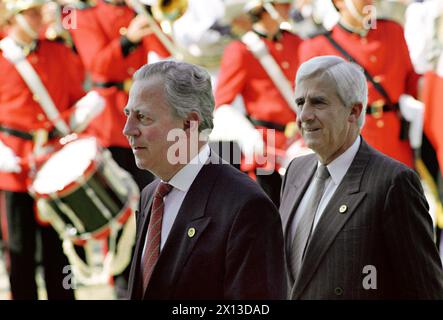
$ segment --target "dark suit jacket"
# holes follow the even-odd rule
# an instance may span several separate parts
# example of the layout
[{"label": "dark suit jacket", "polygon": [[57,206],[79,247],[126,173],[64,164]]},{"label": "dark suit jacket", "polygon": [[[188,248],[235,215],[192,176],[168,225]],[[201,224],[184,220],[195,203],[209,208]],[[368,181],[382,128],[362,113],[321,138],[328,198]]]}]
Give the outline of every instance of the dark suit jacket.
[{"label": "dark suit jacket", "polygon": [[[432,221],[428,212],[428,206],[418,176],[404,165],[376,151],[362,140],[359,150],[350,167],[322,215],[317,225],[307,249],[298,280],[294,285],[288,270],[289,296],[292,299],[443,299],[443,275],[441,263],[433,239]],[[309,184],[317,165],[317,157],[312,154],[292,160],[286,174],[282,188],[282,197],[280,209],[287,246],[292,239],[288,239],[287,234],[298,205]],[[362,283],[375,285],[376,289],[366,289]],[[344,205],[348,208],[344,213],[340,213],[340,209]],[[371,280],[364,277],[377,275]],[[375,266],[368,269],[364,271],[365,266]]]},{"label": "dark suit jacket", "polygon": [[[135,252],[133,257],[129,282],[129,298],[137,299],[285,299],[287,290],[284,257],[284,245],[281,221],[277,209],[256,183],[243,173],[223,162],[218,156],[211,152],[210,163],[204,165],[188,191],[155,267],[145,294],[141,292],[140,261],[149,222],[152,197],[159,181],[155,181],[142,190],[140,212],[137,216],[137,231]],[[197,231],[192,238],[188,237],[187,232],[191,226]]]}]

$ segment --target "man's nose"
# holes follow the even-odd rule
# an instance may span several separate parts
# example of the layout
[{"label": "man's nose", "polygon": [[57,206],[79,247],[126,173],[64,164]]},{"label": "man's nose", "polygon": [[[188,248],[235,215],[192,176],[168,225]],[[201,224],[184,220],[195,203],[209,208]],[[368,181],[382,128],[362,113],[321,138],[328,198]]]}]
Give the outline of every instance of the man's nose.
[{"label": "man's nose", "polygon": [[301,112],[297,115],[301,122],[305,122],[314,120],[315,116],[313,110],[309,105],[305,105],[302,109]]},{"label": "man's nose", "polygon": [[137,136],[139,132],[137,127],[131,117],[132,116],[128,116],[126,120],[125,126],[124,126],[123,130],[123,134],[128,137],[133,136]]}]

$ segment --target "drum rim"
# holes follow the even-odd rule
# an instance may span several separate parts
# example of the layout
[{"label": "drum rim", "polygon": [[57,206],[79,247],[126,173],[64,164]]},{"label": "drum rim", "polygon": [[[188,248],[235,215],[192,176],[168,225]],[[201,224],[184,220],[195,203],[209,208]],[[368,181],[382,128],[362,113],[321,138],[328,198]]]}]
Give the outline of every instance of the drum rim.
[{"label": "drum rim", "polygon": [[94,239],[98,240],[107,238],[111,232],[111,224],[116,222],[122,227],[130,217],[133,211],[129,204],[129,198],[128,201],[119,213],[112,219],[108,221],[108,223],[97,229],[91,232],[84,233],[77,236],[69,236],[69,238],[76,244],[80,245],[85,243],[89,240]]},{"label": "drum rim", "polygon": [[[83,185],[83,181],[89,180],[97,171],[100,167],[101,159],[99,158],[103,150],[95,137],[89,137],[85,138],[79,138],[68,143],[67,145],[73,142],[78,141],[84,139],[94,139],[96,151],[95,157],[90,160],[90,163],[81,176],[74,180],[70,182],[61,189],[53,192],[47,193],[41,193],[36,191],[34,186],[35,178],[31,183],[29,189],[30,193],[36,198],[42,198],[47,199],[60,198],[68,195],[72,193]],[[48,161],[51,157],[46,160]]]}]

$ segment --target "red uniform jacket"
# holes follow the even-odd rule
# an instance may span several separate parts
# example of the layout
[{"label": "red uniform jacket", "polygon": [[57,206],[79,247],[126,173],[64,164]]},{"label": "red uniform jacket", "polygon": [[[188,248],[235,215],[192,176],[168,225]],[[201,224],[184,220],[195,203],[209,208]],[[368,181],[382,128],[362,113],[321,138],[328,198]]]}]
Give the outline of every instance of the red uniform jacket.
[{"label": "red uniform jacket", "polygon": [[[77,10],[77,27],[71,31],[75,45],[87,70],[90,74],[93,82],[107,83],[112,82],[123,82],[132,77],[135,71],[147,62],[147,55],[149,51],[155,51],[163,58],[170,54],[153,34],[147,36],[137,48],[125,57],[122,52],[120,41],[121,35],[135,16],[135,12],[125,5],[114,5],[99,0],[96,6],[82,10]],[[106,99],[106,106],[104,112],[91,123],[91,129],[104,146],[116,146],[129,147],[127,140],[122,133],[126,119],[122,109],[127,105],[128,93],[115,87],[108,88],[94,88]]]},{"label": "red uniform jacket", "polygon": [[[340,25],[336,25],[332,30],[332,37],[341,46],[382,85],[393,103],[397,103],[400,95],[406,93],[413,96],[417,96],[417,84],[419,77],[414,70],[410,59],[409,52],[404,38],[402,26],[394,22],[385,20],[378,20],[375,29],[370,29],[367,35],[363,37],[347,30]],[[386,154],[410,166],[414,165],[412,151],[408,141],[399,139],[400,131],[400,123],[398,115],[394,112],[385,112],[380,120],[368,115],[362,132],[364,138],[372,146]],[[332,55],[343,56],[330,43],[324,35],[320,35],[304,42],[300,48],[299,54],[301,63],[315,56]],[[369,96],[368,105],[383,98],[369,81],[368,84]]]},{"label": "red uniform jacket", "polygon": [[437,154],[440,170],[443,170],[443,127],[441,122],[443,118],[443,109],[442,105],[443,97],[443,78],[433,72],[429,72],[425,74],[423,98],[425,105],[424,130],[428,138],[432,144]]},{"label": "red uniform jacket", "polygon": [[[47,90],[55,105],[65,118],[69,117],[70,107],[85,94],[82,88],[82,77],[78,74],[83,74],[79,58],[67,47],[59,43],[42,40],[38,44],[36,49],[26,57],[36,71]],[[0,73],[3,78],[0,82],[0,125],[9,128],[27,132],[39,129],[46,129],[50,131],[54,128],[53,124],[49,121],[40,105],[35,99],[32,93],[13,65],[0,54]],[[28,176],[27,166],[24,165],[20,174],[0,172],[0,189],[11,191],[26,192],[26,180]],[[33,148],[32,140],[27,140],[0,132],[0,138],[3,143],[12,148],[16,155],[22,158],[25,163]]]},{"label": "red uniform jacket", "polygon": [[[296,116],[278,89],[261,64],[242,42],[238,40],[228,45],[225,49],[217,82],[215,94],[216,106],[232,103],[237,95],[242,95],[244,102],[247,114],[251,117],[257,120],[267,121],[282,125],[286,125],[288,122],[295,121]],[[302,41],[298,36],[284,31],[279,40],[273,41],[263,38],[270,53],[280,67],[293,88],[296,73],[299,63],[297,55],[298,49]],[[277,149],[286,149],[286,138],[283,132],[276,131],[276,137],[275,141]]]}]

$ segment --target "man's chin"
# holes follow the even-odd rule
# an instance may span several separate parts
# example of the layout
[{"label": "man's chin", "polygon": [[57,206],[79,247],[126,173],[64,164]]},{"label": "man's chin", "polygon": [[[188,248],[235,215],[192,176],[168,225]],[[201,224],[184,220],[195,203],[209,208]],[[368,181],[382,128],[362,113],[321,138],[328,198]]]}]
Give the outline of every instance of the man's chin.
[{"label": "man's chin", "polygon": [[135,162],[136,165],[139,169],[144,170],[149,170],[146,168],[146,164],[143,161],[136,159]]}]

